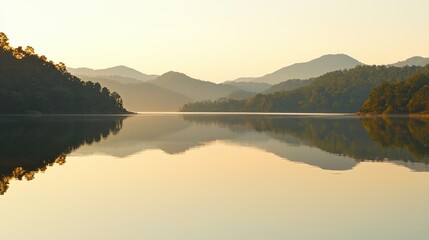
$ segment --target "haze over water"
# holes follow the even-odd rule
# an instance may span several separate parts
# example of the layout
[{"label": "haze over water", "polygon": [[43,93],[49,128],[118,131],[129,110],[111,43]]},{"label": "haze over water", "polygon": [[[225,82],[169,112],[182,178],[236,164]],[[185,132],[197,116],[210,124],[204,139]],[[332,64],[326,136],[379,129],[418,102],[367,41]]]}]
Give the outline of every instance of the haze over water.
[{"label": "haze over water", "polygon": [[428,234],[429,198],[428,136],[429,122],[425,119],[392,118],[388,119],[368,118],[362,119],[346,116],[216,115],[180,115],[148,114],[128,117],[1,117],[0,126],[3,133],[0,139],[1,186],[0,209],[1,239],[25,238],[50,239],[425,239]]}]

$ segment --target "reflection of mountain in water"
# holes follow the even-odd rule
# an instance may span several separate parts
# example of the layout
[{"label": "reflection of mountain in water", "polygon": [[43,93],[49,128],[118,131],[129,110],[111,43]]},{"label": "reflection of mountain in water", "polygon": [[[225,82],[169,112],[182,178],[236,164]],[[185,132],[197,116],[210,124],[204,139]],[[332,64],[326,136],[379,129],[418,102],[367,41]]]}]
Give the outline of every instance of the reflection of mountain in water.
[{"label": "reflection of mountain in water", "polygon": [[92,144],[108,137],[111,133],[116,134],[121,129],[123,117],[42,117],[38,118],[24,117],[4,117],[0,118],[0,160],[0,194],[4,194],[8,187],[9,181],[14,178],[19,179],[25,178],[30,181],[38,171],[45,171],[48,166],[52,166],[54,163],[63,164],[67,154],[85,144]]},{"label": "reflection of mountain in water", "polygon": [[[179,154],[196,147],[205,145],[218,140],[235,144],[261,149],[286,159],[330,170],[345,170],[353,168],[361,161],[387,161],[419,171],[429,171],[429,119],[388,118],[318,117],[216,115],[146,115],[126,118],[122,127],[123,117],[41,117],[37,118],[23,117],[0,117],[0,195],[5,192],[11,179],[24,179],[31,180],[38,171],[42,171],[56,163],[63,164],[67,154],[92,154],[96,152],[123,157],[148,149],[160,149],[169,154]],[[112,132],[115,136],[107,138]]]},{"label": "reflection of mountain in water", "polygon": [[169,154],[177,154],[182,153],[192,148],[204,145],[215,140],[225,140],[235,138],[236,134],[225,128],[221,128],[217,126],[210,127],[186,121],[180,115],[166,115],[162,116],[158,115],[141,115],[128,118],[124,121],[124,126],[119,134],[116,136],[93,146],[82,147],[75,154],[91,154],[95,152],[104,153],[114,156],[123,157],[145,150],[154,149],[160,149]]},{"label": "reflection of mountain in water", "polygon": [[[196,115],[142,115],[125,119],[124,127],[118,135],[91,147],[81,147],[76,154],[86,154],[97,152],[122,157],[149,149],[160,149],[167,153],[178,154],[193,148],[219,140],[265,150],[286,159],[319,167],[323,169],[340,170],[351,169],[363,160],[380,161],[389,160],[396,164],[404,165],[412,169],[422,171],[429,170],[428,166],[419,162],[429,163],[427,156],[428,150],[423,147],[418,148],[421,154],[417,154],[402,144],[395,144],[395,141],[383,145],[376,137],[379,133],[375,129],[386,127],[383,119],[362,119],[351,117],[298,117],[290,116]],[[414,135],[410,130],[408,142],[413,143],[413,138],[424,142],[428,127],[420,122],[417,124],[412,120],[391,119],[396,129],[401,129],[411,126],[420,126],[419,132],[422,136]],[[382,125],[370,127],[366,121],[370,120]],[[391,135],[395,136],[398,132],[392,132]]]},{"label": "reflection of mountain in water", "polygon": [[[292,136],[299,140],[301,144],[318,148],[329,153],[354,159],[357,161],[369,160],[376,161],[390,161],[399,162],[416,170],[425,170],[429,169],[427,165],[421,165],[422,169],[418,169],[417,164],[407,164],[407,162],[413,163],[418,162],[429,163],[429,134],[429,122],[427,119],[403,118],[391,118],[387,119],[379,118],[367,118],[361,119],[354,117],[262,117],[257,116],[244,118],[233,116],[214,117],[210,116],[186,116],[185,118],[191,121],[200,122],[208,124],[216,124],[232,128],[237,125],[246,126],[258,132],[264,133],[269,136],[282,142],[291,144],[290,137]],[[314,162],[309,162],[305,159],[299,159],[300,162],[304,162],[324,168],[324,167]]]}]

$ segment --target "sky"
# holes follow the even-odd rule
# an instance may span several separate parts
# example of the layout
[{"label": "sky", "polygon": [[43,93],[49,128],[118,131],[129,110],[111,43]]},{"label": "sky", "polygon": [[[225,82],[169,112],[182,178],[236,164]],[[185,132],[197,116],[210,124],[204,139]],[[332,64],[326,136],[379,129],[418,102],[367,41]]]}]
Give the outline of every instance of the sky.
[{"label": "sky", "polygon": [[119,1],[83,0],[64,1],[50,0],[0,0],[0,31],[7,34],[12,46],[33,46],[38,54],[45,55],[55,62],[63,62],[70,67],[87,67],[97,69],[121,65],[126,65],[147,74],[161,74],[171,70],[185,73],[191,77],[217,82],[232,80],[239,77],[261,76],[294,63],[308,61],[326,54],[342,53],[347,54],[366,64],[389,64],[415,56],[429,57],[429,19],[427,15],[429,0],[390,1],[386,0],[182,0],[123,0]]}]

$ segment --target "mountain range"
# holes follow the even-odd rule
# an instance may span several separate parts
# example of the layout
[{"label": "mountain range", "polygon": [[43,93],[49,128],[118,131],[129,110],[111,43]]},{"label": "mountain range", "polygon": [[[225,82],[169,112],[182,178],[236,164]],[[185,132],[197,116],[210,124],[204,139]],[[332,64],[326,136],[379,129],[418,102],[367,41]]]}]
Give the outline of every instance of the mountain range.
[{"label": "mountain range", "polygon": [[67,68],[67,69],[71,74],[79,76],[79,75],[92,76],[119,76],[123,77],[130,78],[142,81],[148,81],[156,78],[159,75],[151,75],[142,73],[132,68],[120,65],[121,66],[117,66],[104,69],[100,69],[80,68]]},{"label": "mountain range", "polygon": [[175,111],[185,104],[194,101],[194,100],[184,95],[156,85],[149,82],[142,82],[138,80],[126,78],[118,76],[95,76],[79,75],[80,78],[86,81],[98,82],[112,91],[118,92],[123,100],[124,104],[129,110],[137,112],[142,111],[150,112],[151,111]]},{"label": "mountain range", "polygon": [[272,84],[276,84],[287,80],[294,79],[307,79],[320,76],[326,73],[338,70],[348,69],[353,68],[359,65],[365,65],[354,58],[344,54],[328,54],[330,55],[325,55],[311,61],[302,63],[297,63],[280,69],[272,73],[267,74],[261,77],[251,78],[239,78],[233,81],[244,82],[260,82]]},{"label": "mountain range", "polygon": [[[267,74],[261,77],[239,78],[235,80],[217,84],[209,81],[205,81],[193,78],[182,73],[171,71],[163,74],[159,76],[142,73],[134,69],[124,66],[119,66],[103,69],[77,68],[68,68],[69,72],[87,81],[99,82],[103,85],[107,86],[110,90],[118,92],[124,100],[125,105],[129,110],[136,111],[177,111],[183,104],[195,101],[208,100],[215,100],[221,98],[243,99],[254,96],[259,93],[266,94],[282,91],[287,91],[302,87],[311,84],[308,80],[325,74],[332,71],[348,69],[365,64],[345,54],[329,54],[307,62],[293,64],[280,69],[272,73]],[[400,67],[410,65],[423,66],[429,64],[429,58],[417,57],[413,57],[406,60],[386,65]]]},{"label": "mountain range", "polygon": [[396,63],[392,64],[389,65],[391,66],[399,67],[410,66],[424,66],[428,64],[429,64],[429,58],[419,57],[421,56],[416,56],[414,57],[408,58],[408,59],[404,61],[400,61]]},{"label": "mountain range", "polygon": [[182,73],[175,72],[171,71],[166,73],[155,79],[149,82],[161,87],[180,93],[189,97],[194,100],[215,100],[221,97],[224,97],[230,94],[234,91],[239,90],[236,86],[224,84],[216,84],[212,82],[195,79],[188,76]]}]

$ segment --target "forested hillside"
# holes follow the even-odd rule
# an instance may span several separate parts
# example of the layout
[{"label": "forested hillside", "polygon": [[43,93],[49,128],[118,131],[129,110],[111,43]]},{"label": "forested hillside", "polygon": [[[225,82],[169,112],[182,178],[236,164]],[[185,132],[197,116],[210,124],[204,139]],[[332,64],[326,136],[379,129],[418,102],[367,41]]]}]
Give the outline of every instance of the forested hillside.
[{"label": "forested hillside", "polygon": [[126,113],[121,97],[115,92],[112,93],[106,88],[97,83],[89,82],[84,82],[67,72],[65,64],[61,63],[55,64],[44,56],[37,55],[32,47],[21,48],[23,47],[14,48],[9,45],[7,36],[3,33],[0,33],[0,113],[5,114],[9,113],[13,114],[32,113]]},{"label": "forested hillside", "polygon": [[406,114],[425,113],[429,113],[429,75],[422,74],[418,74],[403,82],[394,82],[396,83],[385,82],[378,87],[372,90],[369,97],[365,102],[359,111],[360,113],[367,114]]},{"label": "forested hillside", "polygon": [[302,87],[307,86],[311,84],[313,80],[311,79],[305,80],[295,79],[291,79],[271,86],[271,87],[262,92],[264,94],[271,94],[277,92],[289,91]]},{"label": "forested hillside", "polygon": [[424,67],[410,66],[403,67],[369,66],[359,66],[352,69],[332,72],[313,79],[312,84],[293,90],[273,93],[264,95],[260,94],[250,99],[238,101],[236,100],[226,100],[198,102],[184,105],[181,110],[184,111],[249,111],[274,112],[357,112],[368,97],[371,90],[384,82],[391,82],[404,81],[410,77],[417,73],[429,73],[429,66]]}]

